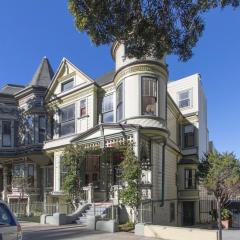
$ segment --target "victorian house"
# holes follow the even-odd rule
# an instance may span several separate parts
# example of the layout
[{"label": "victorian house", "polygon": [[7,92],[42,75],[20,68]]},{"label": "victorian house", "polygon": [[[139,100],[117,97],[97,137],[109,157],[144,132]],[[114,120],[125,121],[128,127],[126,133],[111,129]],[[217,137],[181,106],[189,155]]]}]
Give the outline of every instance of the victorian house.
[{"label": "victorian house", "polygon": [[[152,210],[153,222],[157,224],[184,225],[191,225],[199,221],[199,193],[196,178],[197,163],[208,150],[207,105],[201,82],[201,76],[197,74],[174,81],[169,81],[167,66],[164,59],[159,60],[149,57],[141,60],[129,59],[125,56],[124,46],[116,43],[112,48],[112,56],[115,61],[115,69],[103,76],[93,80],[65,58],[63,59],[54,75],[47,57],[43,59],[33,78],[27,86],[7,85],[0,91],[0,186],[3,200],[10,202],[17,201],[20,193],[22,201],[30,202],[39,201],[50,203],[60,203],[65,201],[62,185],[66,170],[61,157],[66,146],[72,144],[78,144],[90,147],[109,149],[122,142],[127,141],[134,143],[135,154],[139,161],[144,162],[145,166],[142,170],[142,180],[141,184],[142,200],[150,200],[157,203]],[[102,155],[93,155],[86,158],[85,176],[84,183],[86,187],[93,186],[93,195],[89,202],[98,201],[115,201],[118,195],[115,191],[121,183],[118,170],[119,165],[123,159],[122,154],[117,152],[108,156],[109,166],[102,164]],[[28,180],[28,190],[20,189],[19,184],[15,184],[14,179],[25,175]]]}]

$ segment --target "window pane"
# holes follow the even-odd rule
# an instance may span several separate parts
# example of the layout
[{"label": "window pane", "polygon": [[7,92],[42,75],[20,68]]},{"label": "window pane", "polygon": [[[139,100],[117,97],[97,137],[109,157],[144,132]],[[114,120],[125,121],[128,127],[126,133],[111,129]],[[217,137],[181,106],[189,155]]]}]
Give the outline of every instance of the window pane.
[{"label": "window pane", "polygon": [[33,164],[29,164],[28,167],[28,176],[34,176],[34,165]]},{"label": "window pane", "polygon": [[192,125],[187,125],[185,126],[184,127],[184,146],[185,148],[189,147],[193,147],[194,145],[194,126]]},{"label": "window pane", "polygon": [[182,108],[190,106],[190,100],[188,99],[183,100],[179,101],[179,107]]},{"label": "window pane", "polygon": [[62,83],[62,91],[66,91],[72,88],[73,88],[73,83],[74,83],[73,79],[70,80],[64,83]]},{"label": "window pane", "polygon": [[68,121],[70,122],[62,123],[61,126],[61,135],[65,135],[75,133],[75,121]]},{"label": "window pane", "polygon": [[117,117],[117,121],[120,121],[123,117],[123,107],[122,103],[118,105],[117,108],[117,115],[116,113]]},{"label": "window pane", "polygon": [[113,96],[112,94],[107,96],[106,95],[103,99],[102,106],[102,113],[110,111],[114,110],[113,109]]},{"label": "window pane", "polygon": [[120,84],[117,89],[117,105],[122,102],[123,98],[123,92],[122,94],[123,91],[122,84]]},{"label": "window pane", "polygon": [[68,171],[67,167],[65,166],[62,158],[61,157],[60,170],[60,188],[63,189],[63,188],[65,177]]},{"label": "window pane", "polygon": [[196,187],[196,170],[192,169],[185,169],[185,188],[188,189],[195,189]]},{"label": "window pane", "polygon": [[14,176],[21,177],[19,176],[23,177],[24,175],[25,169],[25,165],[23,164],[17,164],[19,165],[14,165],[13,177]]},{"label": "window pane", "polygon": [[113,122],[113,111],[109,112],[102,114],[103,118],[103,123],[108,123]]},{"label": "window pane", "polygon": [[194,126],[192,125],[187,125],[185,126],[184,127],[184,133],[190,133],[194,132]]},{"label": "window pane", "polygon": [[156,88],[157,90],[157,84],[156,79],[147,77],[143,77],[142,80],[142,114],[145,115],[156,115],[156,109],[157,97],[157,93]]},{"label": "window pane", "polygon": [[116,113],[117,121],[120,121],[123,117],[123,88],[122,84],[120,84],[117,89],[116,96],[117,94],[117,109]]},{"label": "window pane", "polygon": [[11,146],[11,122],[9,121],[3,121],[2,124],[2,137],[3,145],[4,147],[8,147]]},{"label": "window pane", "polygon": [[43,143],[44,139],[45,141],[46,127],[46,120],[45,116],[39,116],[39,143]]},{"label": "window pane", "polygon": [[190,90],[185,90],[187,91],[183,91],[179,93],[178,92],[179,106],[180,108],[189,107],[190,105]]},{"label": "window pane", "polygon": [[182,100],[190,98],[189,97],[189,91],[185,91],[180,93],[179,94],[179,100]]},{"label": "window pane", "polygon": [[42,129],[46,129],[46,125],[45,116],[39,116],[39,128]]},{"label": "window pane", "polygon": [[61,120],[62,122],[66,122],[74,119],[75,117],[75,105],[73,105],[75,104],[71,105],[62,109],[61,110]]},{"label": "window pane", "polygon": [[87,114],[86,107],[86,99],[82,100],[80,102],[80,116],[82,117],[86,115]]}]

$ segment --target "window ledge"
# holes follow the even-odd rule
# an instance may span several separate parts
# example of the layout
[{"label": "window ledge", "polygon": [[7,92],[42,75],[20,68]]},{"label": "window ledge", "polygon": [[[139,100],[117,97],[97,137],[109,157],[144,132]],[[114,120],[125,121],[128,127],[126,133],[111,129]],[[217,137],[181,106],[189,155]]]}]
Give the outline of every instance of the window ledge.
[{"label": "window ledge", "polygon": [[90,115],[86,115],[84,116],[76,118],[79,120],[80,119],[88,118],[89,116]]}]

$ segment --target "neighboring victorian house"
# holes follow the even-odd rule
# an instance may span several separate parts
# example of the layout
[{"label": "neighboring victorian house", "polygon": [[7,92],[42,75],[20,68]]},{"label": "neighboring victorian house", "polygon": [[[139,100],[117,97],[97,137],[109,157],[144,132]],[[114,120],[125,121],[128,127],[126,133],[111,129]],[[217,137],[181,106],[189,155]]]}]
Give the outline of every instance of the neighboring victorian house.
[{"label": "neighboring victorian house", "polygon": [[[134,150],[137,158],[144,166],[142,173],[141,191],[143,200],[151,200],[155,203],[152,210],[153,222],[157,224],[178,225],[191,225],[199,221],[199,195],[196,177],[197,163],[208,150],[208,138],[206,101],[203,91],[199,74],[175,81],[169,81],[167,66],[164,59],[160,60],[149,57],[142,60],[128,59],[125,55],[124,45],[114,44],[112,48],[112,56],[115,61],[115,69],[100,78],[92,79],[66,59],[62,60],[54,76],[48,60],[44,58],[31,83],[27,87],[7,85],[0,94],[1,107],[0,124],[1,137],[0,142],[0,151],[1,175],[2,198],[9,201],[14,201],[19,195],[19,189],[14,187],[12,180],[15,175],[25,175],[33,178],[30,182],[32,188],[24,196],[27,202],[40,201],[48,203],[61,203],[65,201],[63,186],[63,180],[66,173],[62,159],[64,149],[67,145],[75,144],[104,149],[113,148],[116,144],[128,141],[134,143]],[[85,186],[94,186],[93,194],[91,201],[115,201],[118,196],[115,192],[121,183],[118,170],[120,162],[124,160],[121,154],[117,152],[108,156],[108,168],[103,164],[103,155],[93,155],[86,158],[86,164],[84,182]],[[18,114],[20,108],[20,113],[28,111],[26,129],[22,137],[16,138],[19,129]],[[5,146],[6,140],[9,146]]]}]

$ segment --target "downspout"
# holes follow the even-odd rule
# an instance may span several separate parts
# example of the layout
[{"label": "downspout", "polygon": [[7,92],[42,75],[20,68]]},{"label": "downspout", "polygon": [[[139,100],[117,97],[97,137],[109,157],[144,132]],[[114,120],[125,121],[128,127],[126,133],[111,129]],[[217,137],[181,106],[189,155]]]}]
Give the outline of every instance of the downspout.
[{"label": "downspout", "polygon": [[164,143],[162,147],[162,187],[161,202],[160,207],[163,207],[164,205],[165,189],[165,151],[166,141],[164,141]]}]

